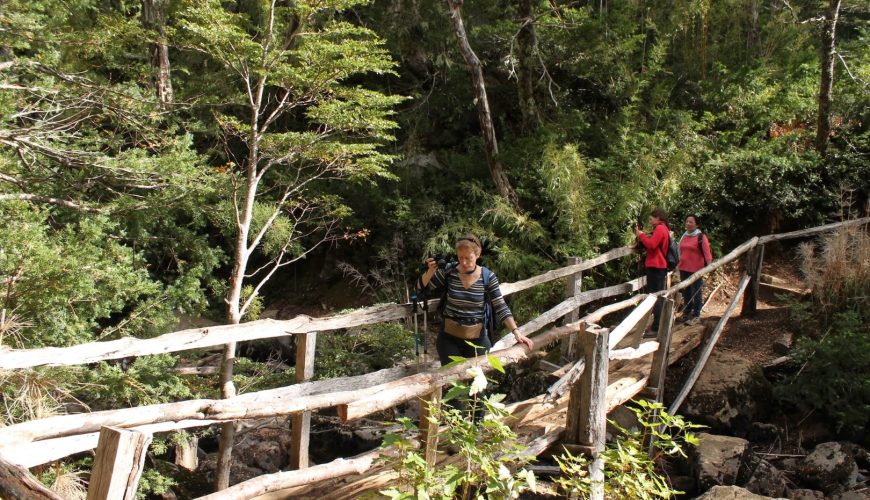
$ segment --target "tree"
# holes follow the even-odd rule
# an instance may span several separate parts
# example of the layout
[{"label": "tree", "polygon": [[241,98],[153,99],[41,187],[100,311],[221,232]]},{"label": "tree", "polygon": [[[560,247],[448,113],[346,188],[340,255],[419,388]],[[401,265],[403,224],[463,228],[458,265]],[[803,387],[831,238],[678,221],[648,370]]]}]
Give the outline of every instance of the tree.
[{"label": "tree", "polygon": [[[388,131],[396,125],[389,118],[392,107],[402,99],[347,83],[352,77],[372,73],[390,73],[393,63],[374,32],[342,20],[339,13],[366,0],[307,0],[289,4],[274,0],[231,11],[216,0],[209,0],[188,8],[184,13],[184,32],[179,34],[182,45],[203,55],[209,61],[198,69],[208,86],[202,106],[210,111],[217,125],[221,151],[227,155],[224,179],[228,201],[219,219],[233,236],[232,269],[225,298],[227,321],[237,325],[256,306],[260,290],[279,269],[302,259],[322,244],[344,236],[338,223],[349,212],[328,190],[329,182],[391,176],[385,168],[393,157],[379,151],[379,146],[392,138]],[[230,423],[222,427],[216,484],[217,489],[228,487],[234,426]],[[235,395],[232,376],[236,345],[232,343],[225,346],[221,372],[221,391],[223,398]],[[257,258],[257,269],[249,269]]]},{"label": "tree", "polygon": [[823,22],[821,38],[822,42],[820,63],[821,74],[818,98],[818,107],[817,128],[815,142],[816,150],[822,155],[826,154],[831,130],[831,106],[835,59],[835,41],[836,27],[838,20],[841,0],[829,0],[829,5]]},{"label": "tree", "polygon": [[518,206],[518,198],[505,172],[502,164],[498,157],[499,152],[496,134],[489,105],[481,62],[469,43],[462,18],[461,8],[462,0],[447,0],[450,11],[450,15],[454,30],[460,50],[472,77],[475,93],[475,103],[477,110],[484,141],[486,158],[493,181],[500,195],[514,207]]},{"label": "tree", "polygon": [[160,102],[165,104],[173,102],[173,95],[168,46],[166,42],[165,17],[168,0],[142,0],[142,24],[145,29],[153,31],[156,36],[156,40],[150,44],[149,53],[151,64],[154,69],[157,96]]}]

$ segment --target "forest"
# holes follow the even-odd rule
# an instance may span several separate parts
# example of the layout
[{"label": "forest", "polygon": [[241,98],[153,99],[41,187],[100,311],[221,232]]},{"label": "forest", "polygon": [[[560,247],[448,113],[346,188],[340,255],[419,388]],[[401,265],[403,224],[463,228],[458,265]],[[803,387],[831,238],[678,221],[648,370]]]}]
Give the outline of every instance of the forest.
[{"label": "forest", "polygon": [[[718,256],[754,235],[789,231],[867,215],[870,197],[870,4],[859,0],[536,0],[0,0],[0,350],[67,346],[132,337],[151,338],[195,323],[238,324],[266,317],[321,316],[374,304],[405,302],[427,256],[453,253],[455,237],[471,231],[484,242],[481,261],[509,283],[636,241],[633,230],[658,206],[670,213],[678,232],[686,215],[696,215]],[[98,362],[79,366],[0,371],[0,427],[60,414],[113,409],[199,398],[220,398],[294,382],[294,346],[263,341],[227,344],[219,357],[206,350]],[[414,340],[406,324],[388,324],[318,340],[315,378],[360,375],[414,358]],[[178,481],[158,465],[187,434],[155,435],[138,496],[164,499]],[[32,471],[49,487],[65,476],[68,497],[80,494],[93,456],[84,454]],[[517,320],[535,318],[564,292],[562,282],[511,298]],[[593,288],[638,276],[635,261],[584,274],[584,287]],[[233,423],[196,430],[202,443],[233,438]],[[221,376],[184,375],[176,369],[209,358]],[[870,318],[865,295],[842,306],[855,309],[859,333]],[[870,407],[866,379],[853,411]]]}]

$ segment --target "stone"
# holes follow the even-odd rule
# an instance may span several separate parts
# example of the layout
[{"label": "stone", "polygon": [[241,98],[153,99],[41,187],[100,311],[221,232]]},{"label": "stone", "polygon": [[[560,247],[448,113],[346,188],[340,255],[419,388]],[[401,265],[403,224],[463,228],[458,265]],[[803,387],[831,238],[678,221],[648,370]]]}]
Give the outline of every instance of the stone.
[{"label": "stone", "polygon": [[791,490],[788,495],[789,500],[824,500],[825,496],[823,492],[814,490],[806,489],[797,489],[795,490]]},{"label": "stone", "polygon": [[786,475],[781,471],[765,460],[756,458],[753,462],[752,467],[744,467],[745,473],[750,476],[741,486],[754,493],[774,497],[781,497],[785,496],[788,486]]},{"label": "stone", "polygon": [[713,432],[725,432],[745,435],[752,421],[762,420],[768,412],[772,394],[770,383],[766,380],[760,367],[736,354],[724,351],[714,351],[707,362],[700,376],[686,400],[682,413],[691,421],[709,426]]},{"label": "stone", "polygon": [[763,500],[770,499],[771,497],[755,494],[743,488],[735,486],[715,486],[702,495],[697,497],[696,500]]},{"label": "stone", "polygon": [[832,500],[866,500],[870,499],[870,494],[862,492],[856,491],[848,491],[843,493],[832,496]]},{"label": "stone", "polygon": [[818,445],[803,461],[798,468],[804,483],[818,488],[828,493],[841,492],[857,485],[858,467],[849,449],[836,442],[826,442]]},{"label": "stone", "polygon": [[692,451],[692,461],[690,466],[693,474],[697,481],[699,490],[703,491],[717,485],[732,485],[736,482],[741,465],[746,460],[749,442],[740,438],[700,433],[698,446]]},{"label": "stone", "polygon": [[794,342],[794,334],[790,332],[784,332],[778,336],[778,338],[772,343],[773,351],[778,355],[783,356],[790,352]]}]

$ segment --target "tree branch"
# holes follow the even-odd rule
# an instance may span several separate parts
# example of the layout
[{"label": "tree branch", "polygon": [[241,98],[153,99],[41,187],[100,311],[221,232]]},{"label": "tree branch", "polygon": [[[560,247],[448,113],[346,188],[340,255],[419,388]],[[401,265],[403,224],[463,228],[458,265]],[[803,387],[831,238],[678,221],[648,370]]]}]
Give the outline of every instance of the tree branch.
[{"label": "tree branch", "polygon": [[56,198],[25,193],[0,193],[0,201],[9,200],[19,200],[32,201],[63,206],[69,208],[81,211],[93,213],[100,213],[102,210],[78,204],[71,201]]}]

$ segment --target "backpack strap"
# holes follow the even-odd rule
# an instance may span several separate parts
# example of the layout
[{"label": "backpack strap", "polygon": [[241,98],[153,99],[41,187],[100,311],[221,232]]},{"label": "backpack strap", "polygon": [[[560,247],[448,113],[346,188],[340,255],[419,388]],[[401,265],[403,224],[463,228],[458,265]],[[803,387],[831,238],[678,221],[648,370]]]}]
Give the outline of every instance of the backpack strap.
[{"label": "backpack strap", "polygon": [[443,315],[446,308],[449,285],[449,275],[458,267],[458,263],[453,262],[447,264],[444,270],[444,285],[440,301],[438,305],[438,311]]},{"label": "backpack strap", "polygon": [[705,236],[703,232],[699,230],[698,239],[698,248],[703,260],[705,268],[709,263],[707,261],[706,256],[704,252],[703,245],[703,241]]},{"label": "backpack strap", "polygon": [[492,272],[486,266],[481,266],[482,276],[484,288],[484,313],[483,324],[487,334],[492,342],[493,338],[495,334],[494,319],[494,313],[491,301],[491,295],[489,289],[491,281]]}]

